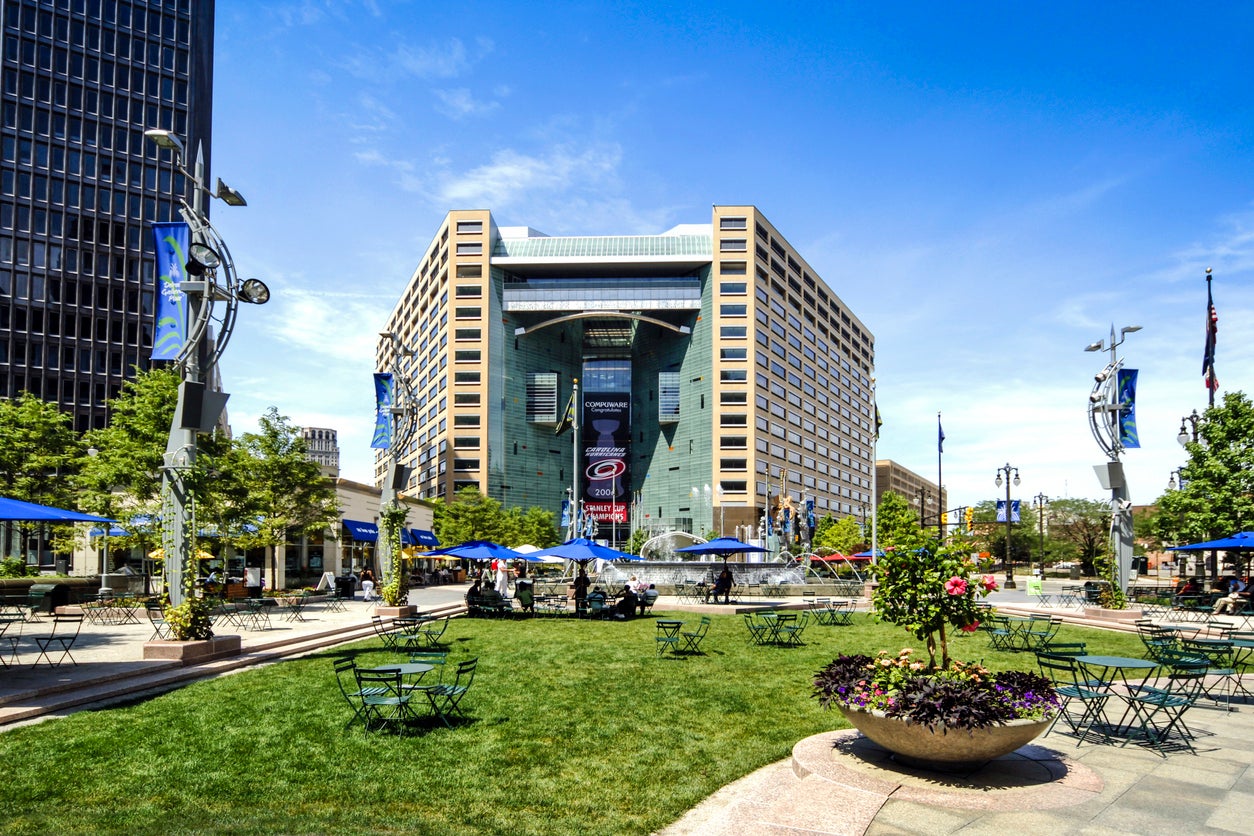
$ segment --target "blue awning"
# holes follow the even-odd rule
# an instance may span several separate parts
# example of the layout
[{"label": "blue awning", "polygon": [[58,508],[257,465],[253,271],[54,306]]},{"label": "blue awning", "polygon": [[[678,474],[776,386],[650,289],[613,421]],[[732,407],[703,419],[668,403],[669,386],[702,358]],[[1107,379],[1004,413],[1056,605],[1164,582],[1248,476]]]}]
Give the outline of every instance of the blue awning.
[{"label": "blue awning", "polygon": [[411,529],[410,532],[413,538],[413,542],[419,545],[429,547],[438,547],[439,541],[431,531],[418,529]]},{"label": "blue awning", "polygon": [[357,541],[368,542],[375,542],[378,537],[378,530],[377,525],[373,522],[365,522],[346,519],[343,519],[342,522],[352,538]]},{"label": "blue awning", "polygon": [[[129,532],[121,527],[114,525],[109,528],[107,536],[112,537],[120,537],[129,536]],[[101,527],[96,527],[91,529],[89,533],[90,537],[95,538],[105,535],[105,530]]]}]

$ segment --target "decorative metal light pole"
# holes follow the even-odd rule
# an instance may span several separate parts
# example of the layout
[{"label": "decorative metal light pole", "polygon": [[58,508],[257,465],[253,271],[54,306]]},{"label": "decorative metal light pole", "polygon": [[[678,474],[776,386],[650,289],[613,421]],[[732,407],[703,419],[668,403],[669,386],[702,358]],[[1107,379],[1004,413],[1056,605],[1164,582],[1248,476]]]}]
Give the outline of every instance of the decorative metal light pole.
[{"label": "decorative metal light pole", "polygon": [[1111,490],[1111,536],[1115,558],[1115,582],[1125,593],[1132,565],[1133,547],[1132,505],[1120,458],[1125,446],[1121,429],[1121,417],[1129,407],[1122,402],[1119,379],[1123,361],[1117,354],[1117,348],[1125,341],[1128,334],[1141,330],[1140,325],[1124,326],[1117,337],[1112,323],[1108,344],[1101,340],[1086,346],[1085,352],[1109,351],[1110,359],[1104,368],[1094,376],[1095,383],[1089,397],[1088,408],[1090,429],[1099,447],[1107,454],[1109,462],[1094,467],[1103,488]]},{"label": "decorative metal light pole", "polygon": [[1190,415],[1183,416],[1181,420],[1181,426],[1177,438],[1178,443],[1185,448],[1189,442],[1203,444],[1206,442],[1199,436],[1199,427],[1205,420],[1194,408]]},{"label": "decorative metal light pole", "polygon": [[1042,582],[1045,577],[1044,521],[1045,515],[1045,510],[1050,498],[1042,493],[1038,493],[1034,498],[1038,516],[1038,551],[1040,567],[1040,575]]},{"label": "decorative metal light pole", "polygon": [[1006,465],[998,469],[995,484],[1000,488],[1003,483],[1003,472],[1005,476],[1006,496],[1004,510],[1004,517],[1006,524],[1005,547],[1005,579],[1003,587],[1007,589],[1017,589],[1014,578],[1011,554],[1011,527],[1012,523],[1010,487],[1012,479],[1015,486],[1020,485],[1020,478],[1016,468],[1008,463]]},{"label": "decorative metal light pole", "polygon": [[380,532],[387,551],[386,560],[379,561],[383,585],[387,586],[396,577],[400,577],[402,594],[406,588],[404,573],[401,569],[400,558],[404,520],[401,504],[396,501],[397,494],[408,484],[411,468],[401,463],[401,459],[407,454],[417,429],[418,410],[412,375],[406,367],[406,359],[416,356],[417,350],[403,344],[398,335],[390,331],[379,333],[380,339],[377,355],[380,367],[388,370],[382,374],[384,385],[391,388],[387,396],[387,414],[380,417],[389,422],[389,442],[386,448],[387,466],[380,497]]},{"label": "decorative metal light pole", "polygon": [[177,605],[192,594],[196,571],[194,558],[195,502],[188,480],[197,455],[197,432],[212,430],[225,406],[228,394],[208,389],[205,380],[212,380],[211,372],[226,347],[233,330],[239,302],[263,304],[269,300],[270,290],[258,279],[238,279],[230,251],[204,211],[205,193],[235,207],[247,205],[242,195],[219,180],[213,193],[206,188],[203,155],[199,146],[192,172],[185,168],[183,140],[168,130],[145,130],[145,136],[160,148],[172,151],[174,165],[191,187],[191,203],[179,195],[180,214],[190,230],[190,243],[182,269],[188,278],[177,283],[177,291],[187,297],[186,337],[174,361],[180,375],[178,402],[171,425],[163,466],[162,509],[162,541],[165,557],[165,578],[171,605]]}]

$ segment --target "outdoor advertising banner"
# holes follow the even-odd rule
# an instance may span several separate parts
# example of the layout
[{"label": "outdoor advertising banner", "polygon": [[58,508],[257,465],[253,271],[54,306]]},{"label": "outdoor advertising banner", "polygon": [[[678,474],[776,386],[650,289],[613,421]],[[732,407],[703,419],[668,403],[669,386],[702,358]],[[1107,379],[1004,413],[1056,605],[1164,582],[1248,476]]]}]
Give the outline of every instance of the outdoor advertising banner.
[{"label": "outdoor advertising banner", "polygon": [[629,505],[628,476],[630,441],[630,394],[626,392],[584,392],[583,423],[580,429],[583,447],[582,464],[584,471],[584,510],[587,515],[599,521],[625,523],[628,518]]},{"label": "outdoor advertising banner", "polygon": [[387,449],[391,448],[392,431],[391,408],[394,402],[393,391],[393,376],[388,373],[375,373],[374,378],[376,397],[376,422],[371,444],[371,449]]},{"label": "outdoor advertising banner", "polygon": [[187,299],[177,285],[184,280],[184,271],[190,239],[189,227],[185,222],[152,223],[155,241],[157,284],[156,324],[151,359],[158,360],[175,360],[186,344],[188,324]]}]

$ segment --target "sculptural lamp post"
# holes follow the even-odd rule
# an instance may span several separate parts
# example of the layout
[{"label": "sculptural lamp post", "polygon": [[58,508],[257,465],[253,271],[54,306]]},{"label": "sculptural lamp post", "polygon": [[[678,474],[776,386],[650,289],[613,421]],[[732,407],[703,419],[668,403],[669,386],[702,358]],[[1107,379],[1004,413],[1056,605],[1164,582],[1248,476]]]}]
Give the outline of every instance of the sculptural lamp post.
[{"label": "sculptural lamp post", "polygon": [[209,220],[204,207],[205,193],[235,207],[247,205],[242,195],[219,180],[215,192],[205,187],[203,155],[199,147],[191,172],[185,166],[183,141],[169,130],[145,130],[145,136],[161,149],[171,150],[176,170],[183,175],[191,191],[191,203],[179,195],[180,214],[187,227],[189,246],[169,267],[169,274],[163,277],[162,292],[186,299],[186,320],[175,324],[184,331],[176,353],[165,359],[172,359],[180,377],[177,406],[171,424],[162,470],[162,541],[165,563],[165,579],[171,604],[176,606],[192,594],[196,571],[194,556],[195,525],[195,499],[188,480],[197,455],[197,434],[215,429],[229,395],[210,387],[213,369],[232,335],[239,303],[264,304],[271,297],[268,287],[257,279],[240,280],[228,247]]}]

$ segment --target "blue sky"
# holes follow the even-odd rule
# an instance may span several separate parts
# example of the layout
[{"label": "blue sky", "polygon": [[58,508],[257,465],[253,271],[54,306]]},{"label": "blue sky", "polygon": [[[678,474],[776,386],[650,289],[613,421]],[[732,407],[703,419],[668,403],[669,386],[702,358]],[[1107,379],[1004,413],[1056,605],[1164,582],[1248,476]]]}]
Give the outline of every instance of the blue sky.
[{"label": "blue sky", "polygon": [[996,498],[995,471],[1009,462],[1023,477],[1013,496],[1102,497],[1091,467],[1103,459],[1087,425],[1087,395],[1107,356],[1082,350],[1123,325],[1141,325],[1120,350],[1140,376],[1138,418],[1143,447],[1124,456],[1134,502],[1153,502],[1184,458],[1176,440],[1181,417],[1207,403],[1201,375],[1206,266],[1214,267],[1220,390],[1251,390],[1254,240],[1254,6],[1239,3],[1161,4],[688,3],[292,2],[218,1],[213,171],[248,197],[247,209],[216,205],[214,218],[242,275],[263,278],[273,289],[270,305],[243,309],[222,365],[234,429],[245,432],[272,403],[298,424],[338,429],[345,477],[370,481],[373,359],[377,334],[448,209],[490,208],[501,225],[528,225],[553,235],[657,233],[679,223],[709,223],[711,204],[756,204],[874,333],[883,431],[878,454],[936,479],[936,412],[945,429],[944,479],[952,507]]}]

